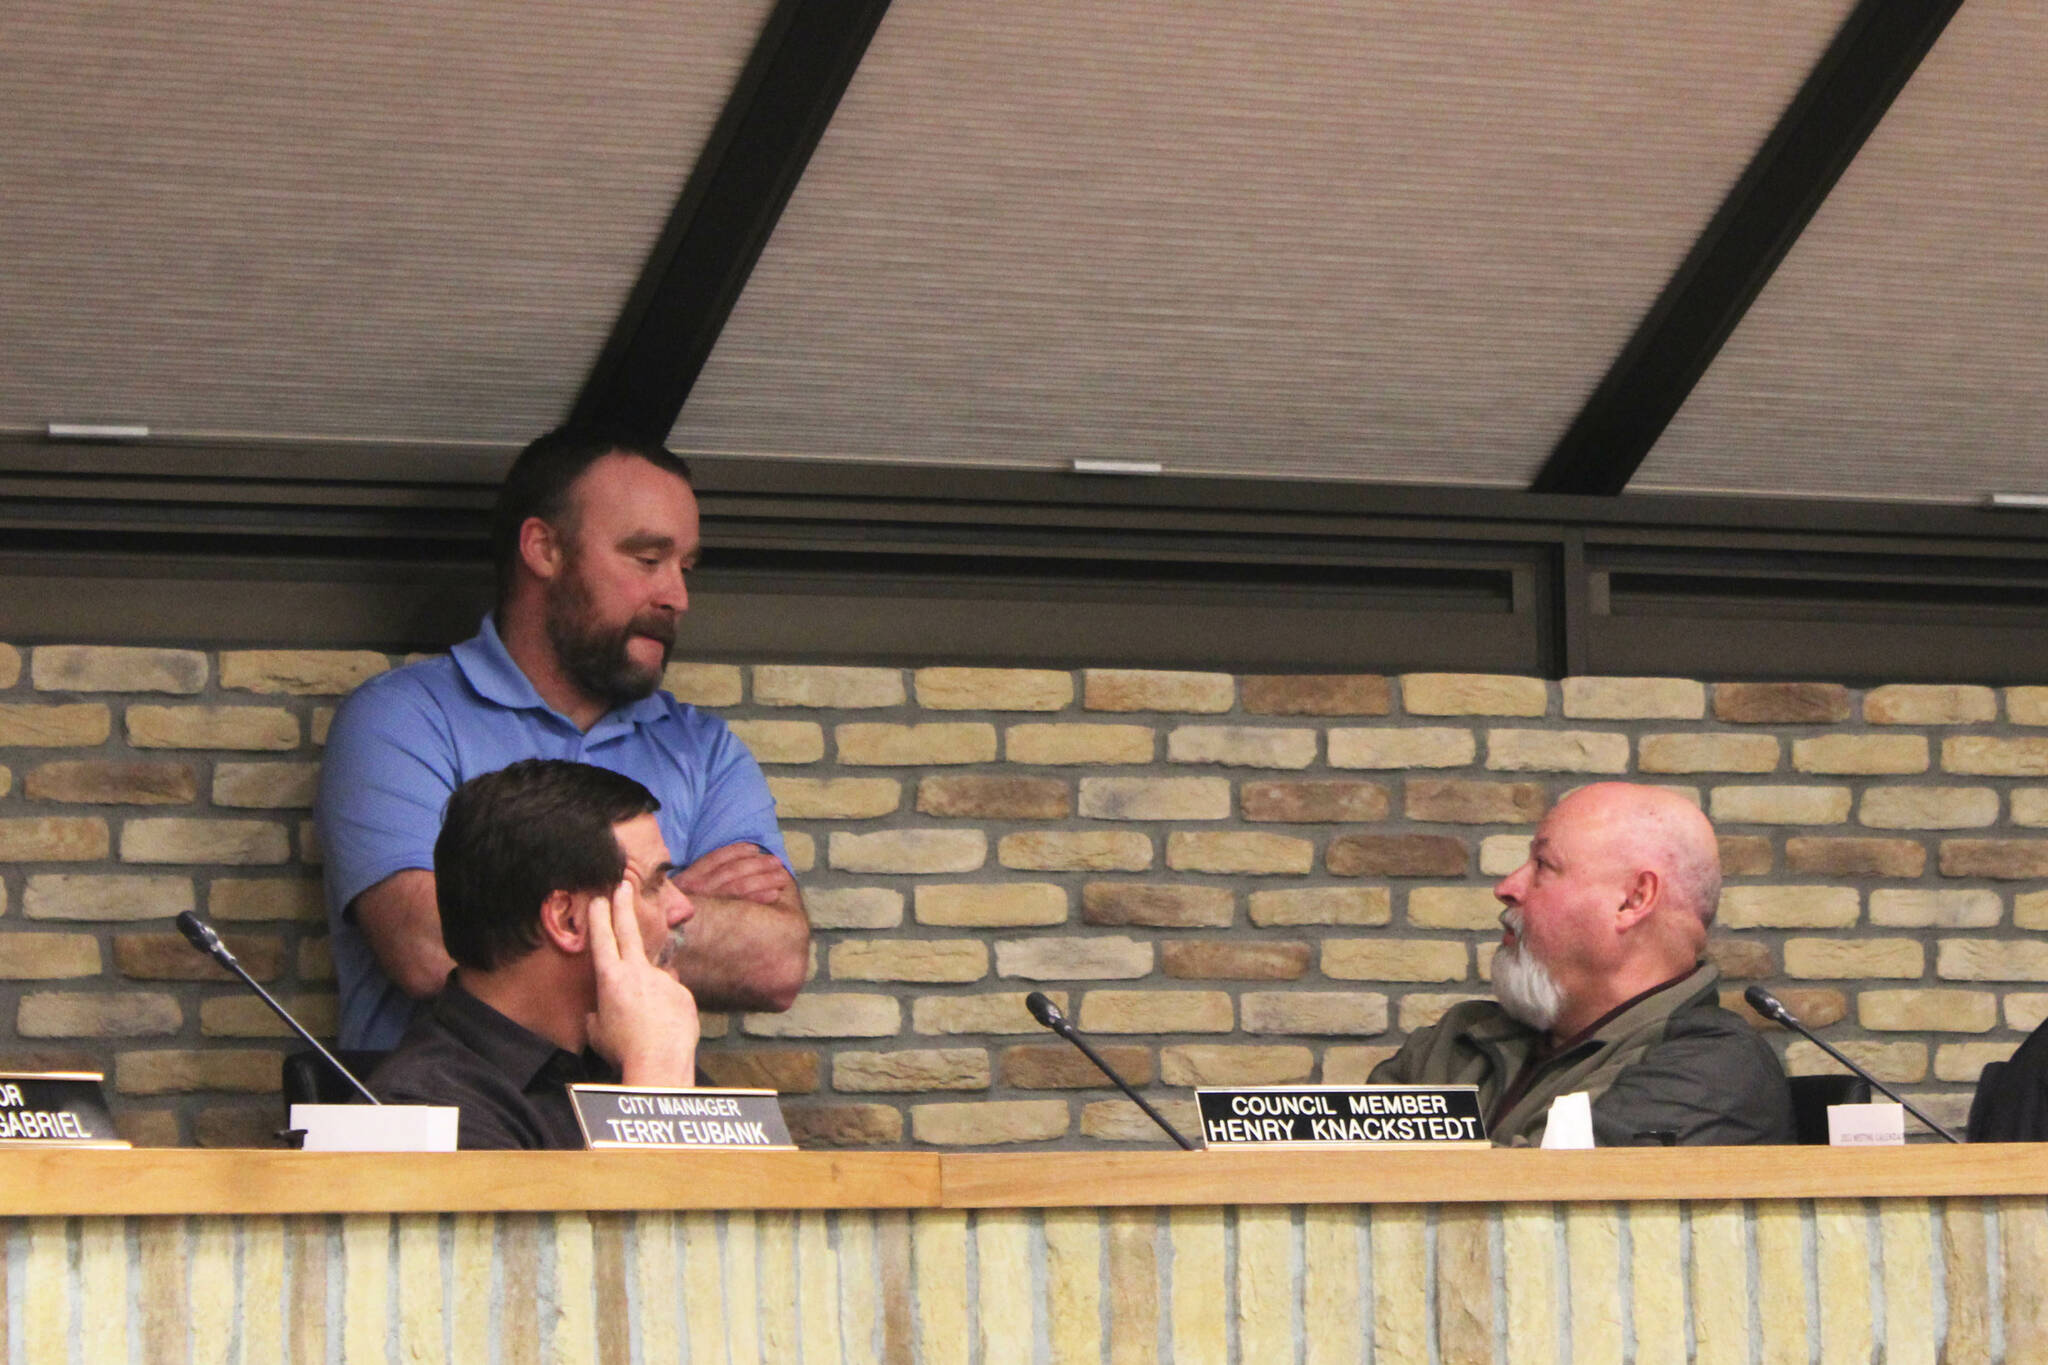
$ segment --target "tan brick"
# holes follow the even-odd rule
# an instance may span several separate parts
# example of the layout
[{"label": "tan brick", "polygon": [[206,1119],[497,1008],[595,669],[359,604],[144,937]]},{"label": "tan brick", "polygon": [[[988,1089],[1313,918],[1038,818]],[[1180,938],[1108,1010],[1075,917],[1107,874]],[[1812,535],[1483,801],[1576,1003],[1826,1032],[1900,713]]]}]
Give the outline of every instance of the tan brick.
[{"label": "tan brick", "polygon": [[177,817],[132,819],[124,823],[120,841],[120,860],[131,863],[192,863],[246,865],[284,863],[290,858],[285,826],[269,821],[192,819]]},{"label": "tan brick", "polygon": [[29,877],[23,900],[24,914],[31,919],[130,921],[171,917],[195,908],[193,885],[188,878],[175,876],[76,874],[42,874]]},{"label": "tan brick", "polygon": [[1088,991],[1081,1000],[1079,1026],[1086,1031],[1123,1034],[1219,1033],[1232,1030],[1234,1013],[1231,997],[1223,991],[1188,990],[1112,991]]},{"label": "tan brick", "polygon": [[[1079,1128],[1083,1136],[1100,1141],[1126,1142],[1154,1144],[1166,1140],[1158,1126],[1133,1103],[1122,1097],[1084,1104]],[[1200,1117],[1194,1100],[1161,1097],[1152,1101],[1155,1109],[1185,1136],[1199,1132]]]},{"label": "tan brick", "polygon": [[1776,738],[1764,735],[1714,734],[1654,734],[1641,737],[1638,747],[1638,768],[1644,773],[1682,773],[1715,772],[1768,773],[1779,767],[1780,745]]},{"label": "tan brick", "polygon": [[1916,888],[1872,891],[1869,898],[1870,921],[1873,925],[1891,927],[1982,928],[1996,926],[2002,918],[2002,904],[1997,892],[1985,890],[1928,890]]},{"label": "tan brick", "polygon": [[997,753],[996,727],[984,722],[937,722],[904,725],[866,722],[837,725],[834,730],[838,760],[841,764],[867,766],[925,766],[993,762]]},{"label": "tan brick", "polygon": [[1094,936],[1090,937],[1047,937],[999,942],[996,946],[996,967],[998,975],[1042,981],[1138,979],[1151,973],[1154,961],[1153,944],[1121,936]]},{"label": "tan brick", "polygon": [[1391,921],[1391,893],[1384,887],[1315,887],[1253,892],[1248,901],[1250,923],[1262,927],[1282,927],[1314,925],[1377,926]]},{"label": "tan brick", "polygon": [[[1037,1033],[1041,1029],[1024,1004],[1026,991],[955,996],[926,996],[912,1002],[912,1029],[919,1035],[987,1034],[992,1035]],[[1063,1010],[1067,1009],[1068,997],[1065,991],[1047,991],[1047,995]]]},{"label": "tan brick", "polygon": [[770,776],[766,782],[776,803],[778,817],[785,819],[869,819],[892,813],[900,807],[902,795],[901,780],[893,778],[822,778]]},{"label": "tan brick", "polygon": [[840,1092],[909,1092],[943,1090],[986,1090],[992,1081],[988,1052],[979,1048],[946,1048],[942,1049],[911,1049],[883,1052],[852,1051],[839,1053],[832,1059],[832,1086]]},{"label": "tan brick", "polygon": [[1264,875],[1305,874],[1313,869],[1314,846],[1310,841],[1286,836],[1252,832],[1204,832],[1174,831],[1167,836],[1166,863],[1172,870],[1241,875]]},{"label": "tan brick", "polygon": [[317,706],[312,709],[308,727],[310,740],[316,746],[326,746],[336,708],[331,706]]},{"label": "tan brick", "polygon": [[1383,716],[1392,710],[1392,690],[1388,678],[1378,675],[1249,675],[1240,680],[1243,709],[1250,714],[1328,716]]},{"label": "tan brick", "polygon": [[827,956],[832,977],[838,980],[955,983],[979,980],[988,974],[988,951],[986,945],[976,940],[899,940],[846,942],[834,945]]},{"label": "tan brick", "polygon": [[1858,1021],[1863,1028],[1872,1030],[1928,1032],[1986,1032],[1997,1023],[1997,996],[1991,992],[1953,989],[1891,989],[1862,991],[1858,997]]},{"label": "tan brick", "polygon": [[232,808],[310,808],[315,802],[319,769],[317,764],[280,762],[252,764],[221,762],[215,765],[212,797],[214,806]]},{"label": "tan brick", "polygon": [[258,706],[172,706],[132,705],[125,712],[129,744],[139,748],[262,750],[290,750],[299,744],[299,720],[290,712],[279,708]]},{"label": "tan brick", "polygon": [[[1003,1085],[1025,1089],[1102,1089],[1114,1084],[1084,1056],[1066,1043],[1014,1045],[1003,1050],[999,1069]],[[1154,1071],[1151,1049],[1142,1045],[1110,1044],[1096,1048],[1110,1065],[1134,1086],[1151,1083]]]},{"label": "tan brick", "polygon": [[1473,763],[1477,754],[1476,738],[1471,730],[1442,728],[1398,729],[1343,728],[1329,730],[1327,737],[1329,767],[1343,769],[1404,769],[1461,767]]},{"label": "tan brick", "polygon": [[1548,709],[1548,686],[1542,679],[1516,676],[1460,673],[1413,673],[1400,677],[1404,710],[1411,715],[1479,715],[1542,716]]},{"label": "tan brick", "polygon": [[103,964],[98,940],[90,934],[72,933],[12,932],[0,934],[0,980],[17,981],[70,979],[98,975]]},{"label": "tan brick", "polygon": [[932,829],[928,830],[890,830],[871,833],[832,831],[829,841],[829,864],[836,870],[862,873],[903,874],[956,873],[977,870],[987,861],[987,838],[980,830]]},{"label": "tan brick", "polygon": [[1056,778],[952,774],[922,776],[917,787],[917,810],[932,817],[1010,820],[1064,820],[1073,814],[1073,797],[1067,782]]},{"label": "tan brick", "polygon": [[806,990],[786,1012],[743,1015],[743,1029],[750,1036],[795,1038],[880,1037],[896,1034],[901,1026],[901,1004],[893,995],[837,993]]},{"label": "tan brick", "polygon": [[106,821],[96,817],[58,817],[0,818],[0,863],[69,862],[101,861],[108,857],[109,835]]},{"label": "tan brick", "polygon": [[2031,828],[2048,827],[2048,788],[2013,788],[2010,793],[2010,820],[2014,825]]},{"label": "tan brick", "polygon": [[941,1147],[964,1147],[1047,1141],[1066,1135],[1071,1121],[1065,1100],[1012,1100],[1006,1101],[931,1103],[914,1106],[911,1111],[912,1140]]},{"label": "tan brick", "polygon": [[661,687],[682,702],[698,707],[719,708],[739,705],[743,695],[742,670],[736,665],[681,661],[669,663],[664,670]]},{"label": "tan brick", "polygon": [[325,921],[325,905],[320,883],[310,878],[287,877],[283,878],[219,878],[208,884],[208,917],[226,921],[254,921],[289,920],[317,924]]},{"label": "tan brick", "polygon": [[[248,1038],[275,1037],[297,1037],[287,1025],[261,1001],[251,996],[237,994],[214,997],[203,1001],[200,1008],[201,1031],[204,1036]],[[283,1003],[302,1023],[319,1037],[332,1038],[338,1028],[338,999],[332,995],[299,995],[286,998]]]},{"label": "tan brick", "polygon": [[1407,910],[1408,923],[1418,928],[1498,931],[1502,905],[1486,887],[1419,887],[1409,892]]},{"label": "tan brick", "polygon": [[[2048,892],[2027,892],[2014,896],[2014,927],[2024,929],[2048,929]],[[1992,892],[1979,893],[1996,896]]]},{"label": "tan brick", "polygon": [[1831,683],[1720,683],[1714,689],[1714,716],[1721,721],[1735,723],[1817,724],[1838,722],[1850,718],[1851,704],[1847,688]]},{"label": "tan brick", "polygon": [[1216,777],[1085,777],[1080,780],[1080,815],[1092,819],[1164,821],[1168,820],[1218,820],[1228,818],[1231,812],[1231,788],[1227,779]]},{"label": "tan brick", "polygon": [[1418,992],[1402,997],[1398,1004],[1398,1027],[1404,1032],[1412,1033],[1434,1026],[1452,1008],[1461,1003],[1487,997],[1466,993],[1430,993]]},{"label": "tan brick", "polygon": [[1793,740],[1792,765],[1796,770],[1809,773],[1855,775],[1910,774],[1928,771],[1931,756],[1927,739],[1919,735],[1877,735],[1835,734]]},{"label": "tan brick", "polygon": [[1322,946],[1321,972],[1332,979],[1413,982],[1440,982],[1464,980],[1468,974],[1469,950],[1464,942],[1445,940],[1397,940],[1371,938],[1325,940]]},{"label": "tan brick", "polygon": [[1309,1048],[1297,1045],[1243,1045],[1191,1044],[1165,1047],[1161,1054],[1161,1075],[1168,1085],[1180,1086],[1269,1085],[1310,1080],[1314,1072],[1314,1056]]},{"label": "tan brick", "polygon": [[21,673],[21,656],[19,650],[9,644],[0,644],[0,689],[11,688],[18,683]]},{"label": "tan brick", "polygon": [[1848,787],[1821,787],[1761,785],[1713,788],[1710,800],[1710,814],[1715,821],[1726,823],[1818,825],[1842,823],[1849,818],[1853,795]]},{"label": "tan brick", "polygon": [[204,689],[209,672],[206,654],[194,650],[108,646],[41,646],[32,652],[31,683],[37,691],[88,692],[150,692],[192,694]]},{"label": "tan brick", "polygon": [[[326,937],[305,939],[300,943],[297,958],[297,973],[300,981],[305,984],[331,982],[335,979],[330,942]],[[712,1036],[707,1032],[704,1036]]]},{"label": "tan brick", "polygon": [[130,1106],[114,1116],[116,1136],[138,1148],[155,1147],[174,1147],[182,1145],[176,1112],[172,1110],[146,1110]]},{"label": "tan brick", "polygon": [[2005,688],[2007,716],[2012,723],[2022,725],[2048,725],[2048,687],[2035,686]]},{"label": "tan brick", "polygon": [[257,650],[222,652],[220,684],[225,690],[301,696],[330,696],[347,694],[370,678],[386,672],[390,664],[383,653],[368,651],[320,650]]},{"label": "tan brick", "polygon": [[1218,713],[1230,710],[1235,702],[1236,682],[1229,674],[1125,669],[1089,669],[1084,672],[1084,708],[1093,711],[1200,713]]},{"label": "tan brick", "polygon": [[1480,841],[1479,869],[1482,874],[1494,877],[1502,877],[1516,870],[1529,859],[1533,836],[1526,834],[1489,835]]},{"label": "tan brick", "polygon": [[1279,942],[1271,941],[1235,942],[1177,940],[1159,945],[1161,971],[1166,978],[1281,981],[1299,979],[1307,973],[1311,950],[1306,942]]},{"label": "tan brick", "polygon": [[1937,954],[1937,976],[1949,980],[1990,981],[2048,981],[2048,944],[2037,940],[1941,939]]},{"label": "tan brick", "polygon": [[948,926],[993,927],[1040,926],[1064,923],[1068,917],[1068,893],[1064,887],[1045,883],[922,884],[915,890],[915,918],[921,924]]},{"label": "tan brick", "polygon": [[2048,877],[2048,839],[1943,839],[1940,847],[1939,863],[1942,876],[2016,880]]},{"label": "tan brick", "polygon": [[1705,714],[1705,688],[1697,681],[1676,678],[1583,676],[1564,679],[1561,686],[1564,717],[1571,719],[1599,719],[1610,720],[1665,719],[1696,720]]},{"label": "tan brick", "polygon": [[1302,769],[1316,761],[1317,733],[1311,729],[1238,726],[1179,726],[1168,734],[1168,760],[1175,763],[1208,764],[1275,769]]},{"label": "tan brick", "polygon": [[1481,824],[1500,823],[1533,823],[1540,820],[1549,803],[1544,786],[1536,783],[1510,783],[1410,777],[1405,784],[1405,811],[1408,819],[1429,822]]},{"label": "tan brick", "polygon": [[12,770],[0,764],[0,798],[4,798],[11,792],[13,784],[13,775]]},{"label": "tan brick", "polygon": [[1859,895],[1853,887],[1807,886],[1741,886],[1723,888],[1717,920],[1725,928],[1807,928],[1844,927],[1856,923],[1859,911]]},{"label": "tan brick", "polygon": [[1322,1084],[1367,1084],[1374,1069],[1397,1053],[1398,1047],[1390,1045],[1339,1045],[1325,1048],[1320,1079]]},{"label": "tan brick", "polygon": [[185,764],[83,760],[44,763],[28,772],[24,777],[23,794],[30,800],[87,804],[172,805],[196,803],[198,792],[194,770]]},{"label": "tan brick", "polygon": [[824,734],[822,725],[812,721],[742,720],[728,721],[729,728],[745,745],[760,764],[815,764],[824,757]]},{"label": "tan brick", "polygon": [[800,874],[814,870],[817,864],[815,837],[808,832],[786,829],[782,832],[786,852],[791,870]]},{"label": "tan brick", "polygon": [[805,893],[806,907],[813,929],[876,929],[893,927],[902,924],[905,898],[901,891],[885,888],[808,889]]},{"label": "tan brick", "polygon": [[1720,835],[1716,841],[1723,873],[1726,877],[1765,875],[1773,870],[1773,853],[1770,839],[1766,836],[1744,835]]},{"label": "tan brick", "polygon": [[1228,888],[1162,884],[1150,882],[1090,882],[1083,887],[1083,921],[1095,925],[1179,928],[1229,926],[1234,918],[1234,895]]},{"label": "tan brick", "polygon": [[1938,829],[1981,828],[1997,822],[1999,805],[1997,792],[1989,788],[1895,786],[1867,788],[1863,795],[1858,818],[1867,827],[1893,829]]},{"label": "tan brick", "polygon": [[1725,979],[1763,979],[1777,974],[1771,950],[1767,945],[1753,941],[1718,936],[1709,940],[1705,956],[1719,968]]},{"label": "tan brick", "polygon": [[1920,877],[1926,870],[1926,850],[1916,841],[1898,839],[1795,837],[1786,841],[1787,870],[1794,873],[1834,876]]},{"label": "tan brick", "polygon": [[1942,740],[1942,767],[1949,772],[1974,775],[2033,777],[2048,775],[2048,738],[2027,737],[2015,738],[1978,735],[1958,735]]},{"label": "tan brick", "polygon": [[[235,978],[196,950],[179,933],[126,933],[114,937],[115,968],[125,977],[143,980],[172,980],[230,982]],[[271,934],[230,933],[221,935],[225,944],[251,976],[263,981],[274,980],[283,971],[284,947],[281,938]]]},{"label": "tan brick", "polygon": [[2030,1033],[2048,1021],[2048,992],[2010,992],[2003,999],[2007,1027],[2017,1031]]},{"label": "tan brick", "polygon": [[1003,836],[998,843],[998,861],[1004,867],[1017,870],[1066,871],[1141,871],[1152,867],[1153,847],[1151,837],[1132,831],[1034,831]]},{"label": "tan brick", "polygon": [[1864,720],[1874,724],[1944,725],[1991,722],[1997,718],[1996,693],[1989,687],[1957,685],[1889,685],[1872,689],[1864,699]]},{"label": "tan brick", "polygon": [[1383,820],[1391,810],[1387,788],[1379,784],[1353,781],[1260,781],[1241,784],[1239,798],[1244,819],[1255,822],[1356,823]]},{"label": "tan brick", "polygon": [[0,703],[0,748],[35,747],[91,747],[104,743],[111,731],[111,712],[105,704],[93,703],[47,705],[35,703]]},{"label": "tan brick", "polygon": [[[1830,988],[1787,986],[1773,992],[1793,1016],[1810,1027],[1818,1029],[1847,1018],[1848,999],[1841,990]],[[1721,991],[1721,1006],[1740,1015],[1754,1027],[1764,1030],[1783,1030],[1781,1025],[1763,1019],[1750,1009],[1741,990],[1731,988]]]},{"label": "tan brick", "polygon": [[889,668],[760,665],[753,668],[754,702],[762,706],[787,706],[827,709],[868,709],[903,705],[907,698],[901,671]]},{"label": "tan brick", "polygon": [[879,1104],[845,1104],[841,1105],[798,1105],[785,1107],[785,1119],[793,1141],[802,1148],[851,1148],[891,1145],[901,1142],[903,1132],[902,1114],[891,1106]]},{"label": "tan brick", "polygon": [[1388,1024],[1387,998],[1382,994],[1362,992],[1247,992],[1242,998],[1242,1031],[1249,1034],[1282,1034],[1336,1036],[1364,1036],[1384,1032]]},{"label": "tan brick", "polygon": [[122,1053],[115,1059],[115,1088],[122,1094],[152,1095],[201,1091],[276,1092],[281,1086],[281,1053],[269,1050],[212,1049],[201,1051],[171,1049]]},{"label": "tan brick", "polygon": [[1059,711],[1072,703],[1076,692],[1072,674],[1056,670],[953,667],[930,667],[916,670],[913,676],[917,704],[931,710],[998,711]]},{"label": "tan brick", "polygon": [[818,1090],[821,1080],[821,1058],[818,1052],[808,1049],[750,1048],[731,1052],[709,1049],[699,1049],[697,1063],[700,1083],[716,1087],[769,1089],[785,1095],[813,1093]]},{"label": "tan brick", "polygon": [[[1927,1049],[1925,1044],[1914,1042],[1884,1042],[1846,1038],[1835,1044],[1840,1050],[1881,1080],[1894,1084],[1909,1084],[1923,1080],[1927,1073]],[[1787,1073],[1794,1076],[1842,1074],[1842,1066],[1809,1040],[1797,1039],[1787,1045],[1785,1056]]]},{"label": "tan brick", "polygon": [[1007,728],[1005,740],[1005,755],[1011,763],[1043,765],[1144,764],[1152,762],[1155,750],[1155,734],[1150,728],[1130,724],[1020,724]]},{"label": "tan brick", "polygon": [[1790,938],[1783,945],[1785,975],[1804,979],[1918,978],[1925,971],[1925,952],[1917,940],[1894,938],[1850,939],[1828,938]]},{"label": "tan brick", "polygon": [[1576,772],[1618,774],[1628,771],[1629,741],[1624,734],[1587,731],[1557,731],[1514,729],[1489,729],[1487,768],[1498,771]]},{"label": "tan brick", "polygon": [[1418,834],[1346,835],[1331,840],[1326,853],[1326,866],[1333,875],[1385,877],[1439,877],[1464,875],[1468,867],[1468,851],[1463,841],[1453,836]]},{"label": "tan brick", "polygon": [[1937,1045],[1934,1066],[1935,1078],[1940,1081],[1976,1085],[1986,1064],[2009,1060],[2018,1043],[1998,1042],[1994,1043],[1946,1043]]}]

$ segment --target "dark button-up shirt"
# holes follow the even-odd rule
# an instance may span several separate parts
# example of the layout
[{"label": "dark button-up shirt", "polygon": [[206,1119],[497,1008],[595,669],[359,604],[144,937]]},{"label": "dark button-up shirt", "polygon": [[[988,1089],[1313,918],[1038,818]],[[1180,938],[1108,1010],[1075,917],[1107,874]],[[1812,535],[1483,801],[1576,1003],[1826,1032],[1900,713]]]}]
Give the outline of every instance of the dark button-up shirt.
[{"label": "dark button-up shirt", "polygon": [[459,1108],[458,1145],[460,1149],[579,1149],[586,1145],[565,1087],[572,1083],[617,1083],[618,1073],[594,1053],[572,1054],[520,1025],[463,989],[452,974],[441,994],[415,1014],[397,1050],[374,1070],[367,1084],[380,1099],[392,1103],[455,1105]]}]

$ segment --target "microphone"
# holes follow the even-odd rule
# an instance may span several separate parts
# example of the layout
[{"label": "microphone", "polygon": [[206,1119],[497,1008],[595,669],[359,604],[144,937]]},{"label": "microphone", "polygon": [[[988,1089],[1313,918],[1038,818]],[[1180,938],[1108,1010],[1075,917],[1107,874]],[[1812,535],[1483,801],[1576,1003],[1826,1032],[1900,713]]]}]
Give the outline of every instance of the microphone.
[{"label": "microphone", "polygon": [[1025,999],[1026,1008],[1037,1022],[1073,1044],[1157,1125],[1163,1130],[1184,1150],[1195,1150],[1194,1144],[1183,1135],[1117,1073],[1088,1043],[1053,1001],[1042,992],[1033,991]]},{"label": "microphone", "polygon": [[1962,1139],[1932,1119],[1907,1099],[1804,1025],[1777,998],[1761,985],[1752,985],[1745,990],[1744,999],[1759,1015],[1799,1032],[1856,1075],[1898,1103],[1927,1127],[1951,1143],[1961,1143]]},{"label": "microphone", "polygon": [[184,911],[177,916],[176,925],[185,938],[198,950],[235,975],[367,1100],[372,1105],[382,1105],[380,1100],[246,971],[214,930],[192,911]]}]

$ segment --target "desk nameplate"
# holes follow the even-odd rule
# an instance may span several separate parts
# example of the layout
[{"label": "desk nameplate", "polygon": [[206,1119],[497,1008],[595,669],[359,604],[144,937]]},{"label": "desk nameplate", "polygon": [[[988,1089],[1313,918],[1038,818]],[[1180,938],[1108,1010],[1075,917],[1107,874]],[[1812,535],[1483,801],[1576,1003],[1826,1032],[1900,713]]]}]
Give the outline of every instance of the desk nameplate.
[{"label": "desk nameplate", "polygon": [[1208,1149],[1277,1148],[1371,1148],[1485,1144],[1485,1135],[1476,1086],[1302,1086],[1197,1088],[1204,1144]]},{"label": "desk nameplate", "polygon": [[571,1101],[589,1149],[796,1150],[781,1112],[777,1092],[769,1090],[635,1087],[578,1083],[569,1087]]},{"label": "desk nameplate", "polygon": [[103,1092],[103,1072],[48,1072],[44,1073],[0,1073],[0,1145],[127,1148],[131,1145],[118,1137]]}]

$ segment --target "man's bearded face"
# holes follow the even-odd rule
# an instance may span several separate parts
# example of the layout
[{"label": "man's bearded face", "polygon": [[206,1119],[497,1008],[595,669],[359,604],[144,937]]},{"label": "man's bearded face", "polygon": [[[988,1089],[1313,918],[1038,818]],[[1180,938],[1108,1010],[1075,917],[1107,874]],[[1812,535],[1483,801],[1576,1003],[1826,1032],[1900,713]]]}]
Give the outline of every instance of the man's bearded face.
[{"label": "man's bearded face", "polygon": [[1492,984],[1497,1000],[1509,1015],[1533,1029],[1547,1032],[1555,1023],[1563,1007],[1563,992],[1551,971],[1539,960],[1523,935],[1522,911],[1517,907],[1510,907],[1502,911],[1500,918],[1512,937],[1496,951],[1492,966]]},{"label": "man's bearded face", "polygon": [[[675,642],[676,620],[674,613],[646,608],[616,626],[605,621],[586,581],[581,555],[571,550],[564,571],[549,584],[545,596],[547,636],[564,672],[582,691],[611,709],[643,699],[655,691]],[[660,644],[660,660],[652,666],[634,659],[628,647],[637,638],[648,638]]]}]

